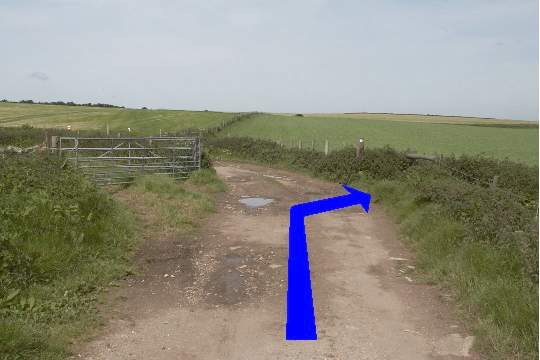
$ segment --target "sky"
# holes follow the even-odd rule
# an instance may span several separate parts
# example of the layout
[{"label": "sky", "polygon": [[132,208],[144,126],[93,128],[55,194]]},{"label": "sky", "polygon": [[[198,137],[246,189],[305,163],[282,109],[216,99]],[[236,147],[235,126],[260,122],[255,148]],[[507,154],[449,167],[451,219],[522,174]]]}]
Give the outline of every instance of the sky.
[{"label": "sky", "polygon": [[134,107],[204,110],[311,113],[316,112],[382,112],[463,115],[538,120],[538,53],[538,0],[267,0],[195,0],[183,1],[161,0],[0,0],[0,98],[15,100],[102,102]]}]

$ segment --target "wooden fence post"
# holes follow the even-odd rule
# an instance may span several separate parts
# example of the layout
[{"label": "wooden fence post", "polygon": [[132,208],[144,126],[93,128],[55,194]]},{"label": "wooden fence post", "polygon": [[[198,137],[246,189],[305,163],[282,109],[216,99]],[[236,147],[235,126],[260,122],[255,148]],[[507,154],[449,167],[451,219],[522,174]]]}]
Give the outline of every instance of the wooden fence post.
[{"label": "wooden fence post", "polygon": [[360,160],[362,160],[364,156],[364,139],[360,138],[357,144],[356,153],[356,158]]},{"label": "wooden fence post", "polygon": [[298,142],[298,148],[301,149],[302,149],[302,142],[300,139]]},{"label": "wooden fence post", "polygon": [[492,180],[490,186],[493,189],[497,187],[498,180],[499,176],[497,175],[495,175]]},{"label": "wooden fence post", "polygon": [[325,141],[325,147],[324,149],[325,155],[328,155],[329,145],[329,143],[327,139]]}]

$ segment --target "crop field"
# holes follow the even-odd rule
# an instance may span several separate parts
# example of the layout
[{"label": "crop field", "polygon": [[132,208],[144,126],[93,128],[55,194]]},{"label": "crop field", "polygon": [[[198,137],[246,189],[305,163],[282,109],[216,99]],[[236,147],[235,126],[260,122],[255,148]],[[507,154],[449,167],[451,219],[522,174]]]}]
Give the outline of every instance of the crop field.
[{"label": "crop field", "polygon": [[477,125],[514,126],[525,126],[538,125],[529,121],[486,118],[459,116],[437,115],[407,114],[379,113],[308,113],[310,114],[303,114],[310,117],[318,117],[347,118],[365,120],[381,120],[392,121],[411,122],[432,123],[455,124]]},{"label": "crop field", "polygon": [[436,123],[442,120],[435,116],[423,116],[433,120],[429,123],[422,121],[406,120],[410,115],[402,115],[405,120],[395,121],[396,115],[390,120],[378,118],[376,113],[373,119],[369,116],[360,118],[340,116],[336,117],[326,116],[312,116],[262,115],[231,125],[222,133],[226,136],[244,136],[274,140],[290,147],[314,148],[323,151],[327,139],[330,151],[355,144],[359,138],[364,138],[367,147],[374,148],[388,145],[399,150],[410,150],[415,152],[437,154],[474,155],[479,154],[500,159],[508,159],[533,165],[538,163],[538,123],[505,121],[474,119],[467,123],[457,123],[465,118],[443,117],[453,119],[456,123]]},{"label": "crop field", "polygon": [[233,113],[225,113],[205,111],[159,110],[126,109],[118,108],[100,108],[76,106],[0,103],[0,126],[16,126],[29,125],[33,127],[50,128],[66,128],[70,126],[72,130],[101,130],[105,132],[108,122],[111,133],[128,133],[128,126],[134,134],[149,135],[157,135],[160,129],[164,132],[173,132],[188,128],[193,129],[207,128],[217,126],[237,115]]}]

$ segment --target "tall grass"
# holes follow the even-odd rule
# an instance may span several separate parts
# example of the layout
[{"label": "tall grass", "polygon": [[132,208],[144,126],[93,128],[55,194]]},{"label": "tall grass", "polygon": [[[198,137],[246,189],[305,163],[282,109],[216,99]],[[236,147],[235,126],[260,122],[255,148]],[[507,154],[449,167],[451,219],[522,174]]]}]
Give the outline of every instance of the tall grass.
[{"label": "tall grass", "polygon": [[96,323],[95,304],[103,287],[129,270],[130,252],[135,242],[133,221],[129,213],[107,195],[69,168],[61,169],[60,163],[53,159],[39,156],[25,157],[18,156],[0,159],[0,359],[59,359],[65,356],[71,340],[81,335]]},{"label": "tall grass", "polygon": [[[100,321],[95,309],[101,291],[113,281],[130,271],[130,257],[138,238],[136,231],[141,230],[128,209],[81,176],[75,169],[63,167],[55,157],[39,156],[8,156],[0,160],[0,359],[61,359],[68,355],[71,342],[84,335]],[[140,177],[133,186],[123,189],[121,193],[136,199],[146,213],[159,215],[160,222],[154,225],[165,231],[184,232],[197,228],[204,215],[215,210],[213,194],[224,190],[225,186],[212,168],[194,172],[185,182],[178,182],[167,176],[152,175]]]},{"label": "tall grass", "polygon": [[145,211],[159,213],[157,221],[161,231],[166,231],[171,233],[192,231],[198,227],[201,219],[206,214],[215,211],[215,204],[213,194],[225,190],[225,185],[217,176],[213,169],[201,169],[191,174],[185,182],[174,181],[171,177],[163,175],[148,175],[137,178],[131,192],[145,205]]},{"label": "tall grass", "polygon": [[[537,271],[537,258],[530,264],[526,263],[529,256],[537,257],[537,251],[528,247],[523,248],[514,232],[507,234],[501,245],[495,245],[489,241],[483,241],[480,235],[465,222],[461,221],[442,204],[420,200],[422,194],[415,191],[411,183],[399,181],[382,181],[369,184],[369,189],[378,201],[382,203],[400,223],[404,239],[416,252],[418,269],[427,281],[444,286],[456,299],[463,316],[470,321],[472,329],[478,337],[476,347],[494,359],[537,359],[538,319],[538,284],[533,271]],[[537,248],[537,234],[533,229],[529,229],[529,235],[536,238],[535,243]]]}]

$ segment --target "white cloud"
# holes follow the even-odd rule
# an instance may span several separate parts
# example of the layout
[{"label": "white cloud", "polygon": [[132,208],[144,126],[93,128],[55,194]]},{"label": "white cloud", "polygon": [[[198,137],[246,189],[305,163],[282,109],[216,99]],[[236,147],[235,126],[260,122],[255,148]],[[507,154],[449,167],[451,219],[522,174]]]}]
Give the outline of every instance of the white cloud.
[{"label": "white cloud", "polygon": [[49,79],[48,75],[42,72],[32,72],[30,75],[30,77],[41,81],[47,81]]}]

